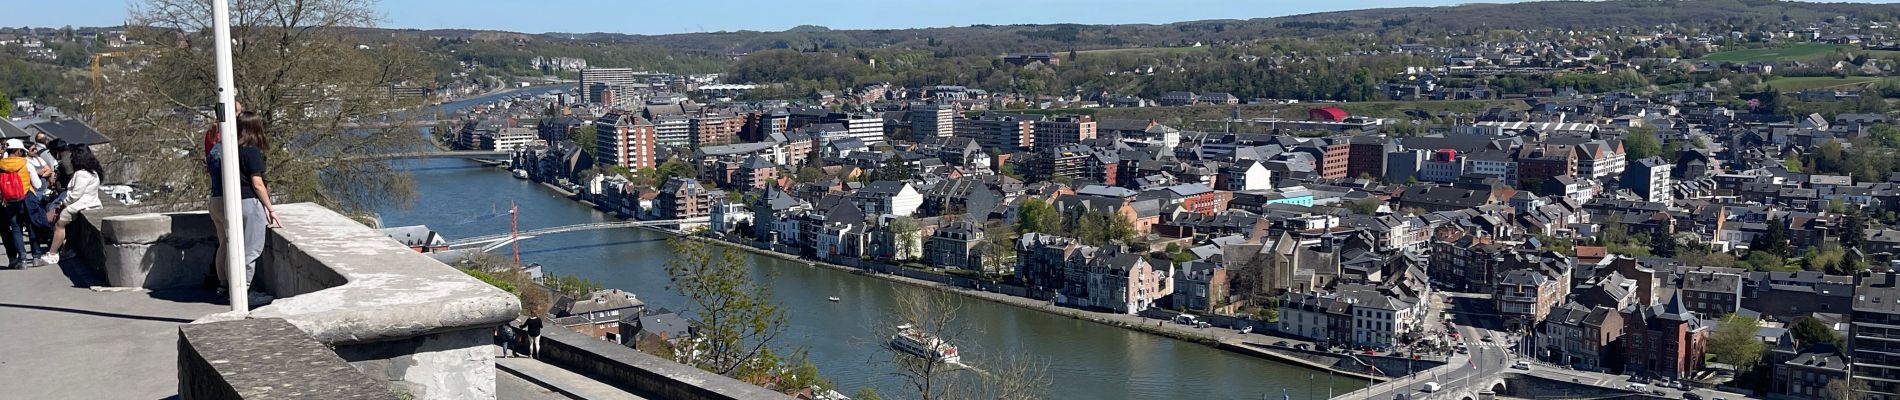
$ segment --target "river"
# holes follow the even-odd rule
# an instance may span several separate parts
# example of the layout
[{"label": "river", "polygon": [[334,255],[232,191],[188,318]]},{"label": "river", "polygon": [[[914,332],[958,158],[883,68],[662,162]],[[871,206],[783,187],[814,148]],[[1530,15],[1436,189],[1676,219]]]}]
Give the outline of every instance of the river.
[{"label": "river", "polygon": [[[1027,355],[1047,365],[1051,399],[1274,399],[1319,399],[1327,397],[1328,374],[1220,350],[1213,347],[980,300],[964,299],[960,317],[973,331],[957,343],[966,362],[980,367],[1005,355]],[[823,374],[847,395],[863,387],[873,387],[890,398],[901,398],[902,381],[890,372],[881,325],[898,296],[930,290],[744,252],[754,276],[770,282],[773,299],[787,310],[788,328],[776,343],[782,349],[805,349]],[[403,161],[416,178],[418,195],[412,207],[388,207],[379,211],[386,226],[427,225],[451,239],[501,233],[510,229],[507,218],[480,218],[519,204],[521,230],[613,220],[607,216],[542,186],[461,158]],[[667,235],[638,228],[574,232],[521,241],[522,262],[541,263],[547,272],[579,276],[634,293],[649,306],[681,310],[687,302],[666,288]],[[1364,386],[1355,379],[1332,381],[1333,393],[1345,393]],[[443,106],[457,108],[520,92],[512,91]]]}]

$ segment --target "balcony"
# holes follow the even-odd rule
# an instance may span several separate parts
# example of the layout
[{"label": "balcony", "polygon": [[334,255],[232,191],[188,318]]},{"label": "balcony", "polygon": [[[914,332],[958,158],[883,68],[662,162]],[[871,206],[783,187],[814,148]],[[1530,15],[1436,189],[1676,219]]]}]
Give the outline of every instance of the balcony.
[{"label": "balcony", "polygon": [[[286,398],[555,399],[589,386],[612,386],[536,360],[512,359],[498,367],[492,329],[518,317],[519,303],[513,296],[402,246],[380,233],[323,207],[292,203],[276,208],[285,227],[270,229],[258,268],[257,285],[278,299],[243,316],[232,312],[207,287],[216,240],[206,213],[139,214],[113,209],[89,211],[73,224],[72,243],[80,255],[55,266],[0,272],[0,334],[10,339],[0,342],[0,373],[9,383],[6,396],[24,398],[181,399]],[[657,372],[650,362],[620,369],[620,375],[646,379],[612,391],[624,399],[639,388],[648,393],[695,389],[702,399],[761,398],[721,376],[675,369]],[[631,349],[611,345],[598,356],[643,359]]]}]

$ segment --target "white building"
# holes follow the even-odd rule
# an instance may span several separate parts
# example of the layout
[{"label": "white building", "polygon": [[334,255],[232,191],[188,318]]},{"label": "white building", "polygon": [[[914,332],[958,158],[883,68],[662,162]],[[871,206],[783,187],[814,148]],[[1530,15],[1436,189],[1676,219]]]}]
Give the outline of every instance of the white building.
[{"label": "white building", "polygon": [[654,128],[656,143],[661,146],[685,146],[690,144],[692,138],[691,119],[684,116],[670,115],[657,115],[652,121]]},{"label": "white building", "polygon": [[867,215],[883,215],[912,216],[923,203],[925,197],[907,182],[891,181],[878,181],[866,185],[852,195],[852,202]]},{"label": "white building", "polygon": [[1273,188],[1271,172],[1262,164],[1255,160],[1240,160],[1230,167],[1226,181],[1226,190],[1233,191],[1265,190]]}]

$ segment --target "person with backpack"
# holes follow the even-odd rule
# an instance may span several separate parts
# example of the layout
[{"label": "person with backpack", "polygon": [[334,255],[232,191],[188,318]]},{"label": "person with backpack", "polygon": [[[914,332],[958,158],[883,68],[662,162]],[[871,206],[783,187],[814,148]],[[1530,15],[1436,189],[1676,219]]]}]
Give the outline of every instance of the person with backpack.
[{"label": "person with backpack", "polygon": [[31,226],[28,230],[29,244],[33,253],[42,253],[49,247],[54,228],[53,221],[46,219],[48,206],[55,194],[55,183],[58,178],[55,171],[57,164],[48,148],[41,140],[51,140],[41,133],[33,142],[27,144],[29,170],[33,173],[33,190],[29,191],[26,207],[26,214]]},{"label": "person with backpack", "polygon": [[[242,279],[248,282],[254,280],[256,263],[263,253],[266,227],[280,225],[270,200],[270,193],[265,181],[266,167],[264,149],[268,148],[268,139],[264,131],[261,117],[253,112],[242,112],[237,117],[238,143],[215,143],[207,155],[206,170],[211,178],[211,194],[209,205],[214,225],[218,233],[221,253],[227,251],[244,251],[243,275],[239,275],[224,261],[226,257],[219,255],[217,264],[220,276],[227,283],[220,288],[228,287],[228,279]],[[222,194],[222,176],[220,172],[222,157],[238,157],[241,181],[237,184],[241,202],[242,219],[234,222],[242,224],[245,243],[244,249],[231,248],[224,228],[230,221],[225,221]],[[253,284],[248,294],[252,307],[268,304],[272,299]]]},{"label": "person with backpack", "polygon": [[38,259],[31,252],[33,248],[25,242],[24,237],[31,229],[25,209],[30,194],[34,189],[32,185],[35,172],[31,170],[27,156],[27,150],[22,141],[18,139],[6,139],[4,150],[4,158],[0,158],[0,223],[4,224],[7,232],[0,237],[4,242],[9,260],[7,267],[11,269],[19,269],[25,267],[28,261]]},{"label": "person with backpack", "polygon": [[66,237],[68,224],[76,217],[78,212],[101,207],[102,203],[99,197],[102,173],[102,166],[90,149],[84,146],[75,146],[64,152],[73,169],[66,184],[65,194],[53,203],[47,219],[55,222],[48,250],[41,260],[41,265],[59,265],[61,257],[60,252]]}]

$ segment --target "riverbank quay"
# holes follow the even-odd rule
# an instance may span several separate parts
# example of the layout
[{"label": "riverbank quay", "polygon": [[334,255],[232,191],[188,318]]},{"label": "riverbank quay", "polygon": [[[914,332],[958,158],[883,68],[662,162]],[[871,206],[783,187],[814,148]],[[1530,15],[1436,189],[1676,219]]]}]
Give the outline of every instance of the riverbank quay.
[{"label": "riverbank quay", "polygon": [[[1236,329],[1216,327],[1201,327],[1170,322],[1171,315],[1133,315],[1106,313],[1062,306],[1051,302],[1046,293],[1037,293],[1023,287],[868,260],[816,260],[777,250],[740,238],[718,238],[655,226],[638,226],[653,232],[719,244],[813,268],[824,268],[919,288],[931,289],[1057,316],[1086,321],[1204,345],[1228,352],[1322,373],[1331,372],[1363,380],[1362,375],[1350,370],[1329,368],[1319,361],[1287,361],[1302,359],[1288,348],[1285,352],[1275,349],[1250,349],[1243,347],[1244,343],[1282,340],[1305,343],[1299,339],[1277,336],[1268,323],[1249,321],[1255,333],[1242,333]],[[582,196],[544,184],[536,186],[551,189],[566,199],[580,202],[596,213],[623,219],[630,219],[596,207]]]}]

